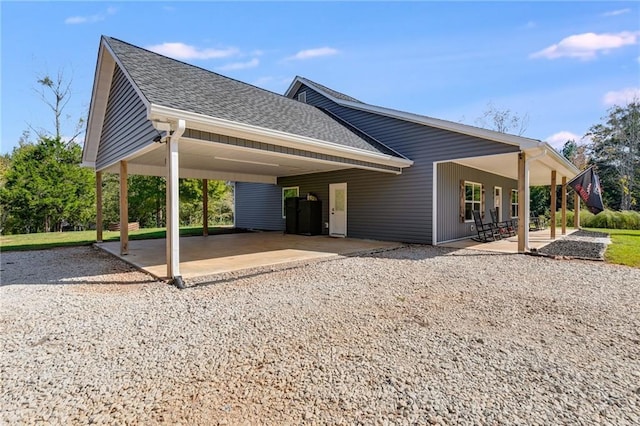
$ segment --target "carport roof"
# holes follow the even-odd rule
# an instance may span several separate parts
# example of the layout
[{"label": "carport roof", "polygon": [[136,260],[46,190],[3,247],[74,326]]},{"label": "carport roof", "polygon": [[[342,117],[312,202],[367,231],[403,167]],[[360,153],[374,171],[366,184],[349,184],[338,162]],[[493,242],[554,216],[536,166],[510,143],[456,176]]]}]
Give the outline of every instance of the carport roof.
[{"label": "carport roof", "polygon": [[403,157],[377,140],[359,134],[336,120],[319,108],[218,74],[186,63],[169,58],[111,37],[102,37],[129,78],[133,81],[146,104],[158,105],[172,109],[194,113],[243,124],[282,132],[337,144],[346,147],[399,158]]}]

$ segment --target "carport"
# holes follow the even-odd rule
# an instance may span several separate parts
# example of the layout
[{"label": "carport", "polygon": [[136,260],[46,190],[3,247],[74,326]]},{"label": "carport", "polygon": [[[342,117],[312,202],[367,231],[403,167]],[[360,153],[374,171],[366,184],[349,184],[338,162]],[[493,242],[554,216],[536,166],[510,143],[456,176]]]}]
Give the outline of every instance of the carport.
[{"label": "carport", "polygon": [[[100,44],[82,163],[96,170],[97,214],[97,240],[102,241],[102,172],[120,174],[120,256],[127,256],[130,252],[128,237],[128,199],[127,176],[131,174],[165,176],[167,184],[167,235],[165,247],[166,276],[178,286],[182,286],[179,228],[179,178],[201,178],[205,187],[208,179],[276,184],[278,177],[306,174],[351,168],[365,169],[393,175],[402,173],[403,168],[411,166],[413,162],[336,119],[327,111],[154,53],[112,38],[102,37]],[[202,201],[206,210],[207,198]]]}]

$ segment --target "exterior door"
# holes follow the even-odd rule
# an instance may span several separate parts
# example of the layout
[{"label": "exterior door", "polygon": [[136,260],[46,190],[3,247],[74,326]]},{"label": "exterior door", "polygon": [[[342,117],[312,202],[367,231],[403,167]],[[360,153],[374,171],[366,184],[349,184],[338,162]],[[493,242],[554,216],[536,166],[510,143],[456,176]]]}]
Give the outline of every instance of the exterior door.
[{"label": "exterior door", "polygon": [[496,209],[498,222],[499,221],[503,221],[502,206],[502,188],[497,186],[495,187],[494,188],[494,208]]},{"label": "exterior door", "polygon": [[337,237],[346,237],[347,233],[347,184],[345,183],[329,184],[329,235]]}]

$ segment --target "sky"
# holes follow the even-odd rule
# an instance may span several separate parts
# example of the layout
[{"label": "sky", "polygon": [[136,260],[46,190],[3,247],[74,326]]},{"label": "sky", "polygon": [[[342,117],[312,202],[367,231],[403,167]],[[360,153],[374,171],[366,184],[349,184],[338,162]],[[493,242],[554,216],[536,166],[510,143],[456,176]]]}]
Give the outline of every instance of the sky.
[{"label": "sky", "polygon": [[489,105],[529,118],[524,135],[560,147],[569,139],[580,141],[591,126],[599,123],[613,105],[625,105],[640,96],[640,3],[636,2],[177,2],[56,2],[0,1],[1,114],[1,153],[12,152],[24,130],[31,128],[53,130],[53,114],[36,93],[38,79],[46,75],[56,76],[60,71],[70,80],[72,93],[65,110],[63,135],[71,135],[78,118],[88,115],[100,37],[106,35],[275,92],[283,94],[297,74],[368,103],[475,126]]}]

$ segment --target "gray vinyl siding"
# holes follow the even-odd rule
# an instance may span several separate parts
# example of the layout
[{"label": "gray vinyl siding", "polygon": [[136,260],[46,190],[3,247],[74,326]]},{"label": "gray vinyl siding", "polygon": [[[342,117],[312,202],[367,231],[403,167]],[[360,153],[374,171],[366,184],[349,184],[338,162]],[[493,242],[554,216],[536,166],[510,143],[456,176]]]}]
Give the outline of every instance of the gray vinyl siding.
[{"label": "gray vinyl siding", "polygon": [[459,218],[460,212],[460,180],[470,181],[483,184],[485,192],[485,217],[484,222],[489,222],[491,218],[489,211],[494,205],[494,187],[498,186],[502,188],[502,200],[503,218],[510,217],[510,197],[512,189],[517,189],[517,181],[458,164],[449,162],[438,164],[437,189],[438,193],[437,214],[438,223],[437,242],[443,242],[477,235],[476,231],[471,229],[473,222],[461,223]]},{"label": "gray vinyl siding", "polygon": [[283,231],[285,226],[282,216],[282,188],[276,185],[270,184],[236,182],[235,187],[235,226],[239,228]]},{"label": "gray vinyl siding", "polygon": [[151,143],[157,133],[148,119],[145,105],[118,66],[115,69],[105,115],[97,157],[96,166],[98,170],[122,159]]},{"label": "gray vinyl siding", "polygon": [[[514,152],[519,152],[519,147],[491,141],[411,122],[338,105],[307,86],[302,85],[299,91],[306,91],[306,103],[326,109],[397,152],[414,161],[414,165],[403,170],[402,175],[394,177],[372,175],[370,185],[364,185],[368,192],[362,196],[371,198],[367,205],[382,205],[382,211],[370,210],[368,214],[367,223],[411,229],[412,238],[406,239],[407,231],[400,231],[401,238],[396,239],[426,243],[432,243],[433,163],[455,159]],[[448,227],[449,217],[439,216],[437,228]],[[349,203],[356,192],[349,187],[348,191]],[[351,236],[351,218],[349,213],[348,231]],[[453,198],[458,199],[458,188],[453,194]],[[383,220],[373,219],[379,214]],[[401,225],[390,225],[400,221]],[[382,231],[370,231],[377,234]],[[457,215],[452,219],[458,221]]]},{"label": "gray vinyl siding", "polygon": [[347,182],[347,237],[418,243],[431,243],[430,237],[431,233],[424,225],[427,219],[424,215],[429,210],[424,197],[416,197],[408,188],[413,179],[410,175],[410,168],[401,175],[393,175],[364,170],[349,169],[338,171],[279,178],[279,186],[298,186],[302,197],[311,191],[322,201],[323,219],[323,233],[328,234],[328,229],[324,228],[324,223],[329,221],[329,184]]}]

